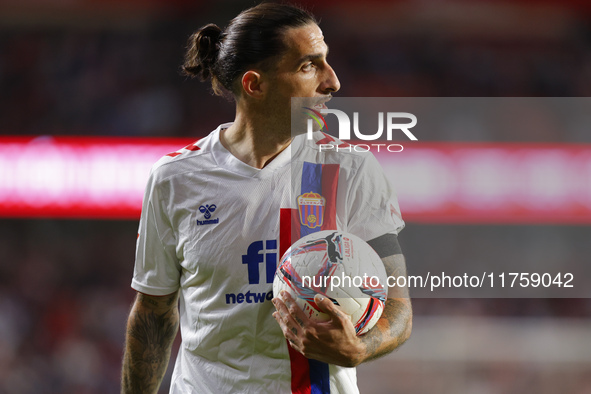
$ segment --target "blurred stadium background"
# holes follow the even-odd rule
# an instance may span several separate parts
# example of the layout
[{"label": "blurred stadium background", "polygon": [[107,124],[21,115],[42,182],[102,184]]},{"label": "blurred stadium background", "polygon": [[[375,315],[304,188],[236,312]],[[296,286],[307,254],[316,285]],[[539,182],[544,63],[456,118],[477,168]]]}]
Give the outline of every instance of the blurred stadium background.
[{"label": "blurred stadium background", "polygon": [[[194,29],[211,21],[221,25],[254,1],[122,0],[4,0],[0,2],[0,139],[0,178],[5,183],[16,170],[10,167],[8,142],[27,141],[38,136],[131,137],[199,138],[233,116],[233,105],[211,95],[207,86],[178,76],[185,40]],[[321,25],[331,49],[330,60],[342,83],[341,97],[515,96],[584,97],[591,93],[591,4],[583,0],[432,1],[326,0],[322,2],[300,1],[323,19]],[[102,212],[56,210],[30,200],[28,213],[14,201],[1,207],[0,234],[0,393],[114,393],[119,391],[119,373],[125,322],[134,293],[130,288],[137,226],[137,214],[101,218]],[[359,368],[359,383],[363,393],[591,393],[591,301],[587,299],[497,299],[415,299],[414,336],[398,352]],[[441,259],[443,266],[467,267],[474,261],[497,259],[548,262],[582,265],[590,264],[591,234],[589,215],[541,224],[533,218],[510,223],[473,220],[468,224],[416,220],[410,215],[400,239],[411,271],[413,261]],[[546,128],[538,132],[508,133],[502,129],[485,136],[486,142],[569,143],[588,149],[591,132]],[[463,141],[452,128],[447,135],[421,135],[421,141]],[[589,197],[590,177],[574,180],[586,188],[581,195]],[[42,147],[53,139],[45,137],[32,139]],[[0,183],[0,197],[9,202],[6,189]],[[103,175],[117,177],[116,165]]]}]

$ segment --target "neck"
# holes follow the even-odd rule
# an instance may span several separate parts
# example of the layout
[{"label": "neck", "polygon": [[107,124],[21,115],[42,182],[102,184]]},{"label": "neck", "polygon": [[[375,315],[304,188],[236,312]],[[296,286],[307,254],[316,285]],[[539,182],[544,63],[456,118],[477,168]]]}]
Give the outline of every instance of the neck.
[{"label": "neck", "polygon": [[238,159],[252,167],[260,169],[266,166],[290,144],[292,139],[289,130],[280,130],[273,122],[265,121],[260,118],[247,117],[237,113],[234,123],[230,127],[220,134],[220,140],[223,146]]}]

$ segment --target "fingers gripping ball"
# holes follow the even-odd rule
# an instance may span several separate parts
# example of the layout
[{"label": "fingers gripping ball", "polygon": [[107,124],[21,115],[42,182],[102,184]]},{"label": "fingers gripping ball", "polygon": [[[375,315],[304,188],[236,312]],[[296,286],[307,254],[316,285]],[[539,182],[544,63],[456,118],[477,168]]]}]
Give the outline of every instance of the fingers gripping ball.
[{"label": "fingers gripping ball", "polygon": [[364,334],[375,325],[382,314],[387,296],[387,275],[383,264],[377,253],[362,239],[352,234],[333,230],[325,230],[308,235],[295,242],[283,256],[277,269],[273,284],[273,292],[276,296],[283,290],[289,292],[299,305],[310,318],[320,321],[327,321],[330,317],[321,311],[314,301],[314,295],[319,294],[327,297],[350,317],[358,335]]}]

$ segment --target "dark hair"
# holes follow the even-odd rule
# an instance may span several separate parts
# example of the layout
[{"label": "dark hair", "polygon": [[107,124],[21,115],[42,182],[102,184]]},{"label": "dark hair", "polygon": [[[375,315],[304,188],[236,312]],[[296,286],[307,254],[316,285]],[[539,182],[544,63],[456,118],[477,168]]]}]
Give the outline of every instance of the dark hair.
[{"label": "dark hair", "polygon": [[288,28],[304,26],[313,23],[318,24],[317,20],[308,12],[300,8],[285,4],[263,3],[242,12],[230,22],[223,32],[216,24],[209,24],[204,26],[190,36],[184,63],[182,67],[183,74],[192,77],[200,77],[202,81],[211,78],[214,94],[223,95],[222,87],[235,94],[234,85],[235,80],[250,67],[257,66],[264,70],[268,69],[273,58],[283,53],[286,49],[283,40],[283,33]]}]

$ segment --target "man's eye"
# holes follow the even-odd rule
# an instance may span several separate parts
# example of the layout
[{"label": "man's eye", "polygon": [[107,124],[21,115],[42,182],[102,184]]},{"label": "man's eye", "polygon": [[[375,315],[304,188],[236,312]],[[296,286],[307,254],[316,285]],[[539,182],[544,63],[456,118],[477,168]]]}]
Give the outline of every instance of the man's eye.
[{"label": "man's eye", "polygon": [[312,62],[309,62],[302,66],[302,70],[305,71],[310,71],[313,67],[314,66]]}]

